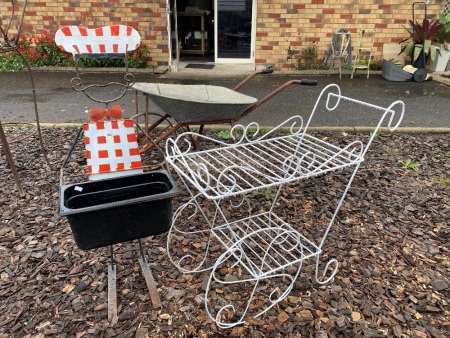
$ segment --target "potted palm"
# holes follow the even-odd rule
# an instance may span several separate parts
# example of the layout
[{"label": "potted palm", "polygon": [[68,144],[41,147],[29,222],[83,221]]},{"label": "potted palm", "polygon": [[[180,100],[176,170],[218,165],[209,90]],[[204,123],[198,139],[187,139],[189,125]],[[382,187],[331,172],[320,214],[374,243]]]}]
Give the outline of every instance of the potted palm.
[{"label": "potted palm", "polygon": [[434,20],[424,19],[422,23],[415,21],[409,20],[409,27],[405,27],[410,36],[400,42],[409,42],[402,48],[401,53],[411,57],[411,62],[415,68],[425,68],[425,61],[429,58],[433,63],[439,51],[439,47],[432,43],[438,42],[440,32],[444,25],[440,21]]},{"label": "potted palm", "polygon": [[438,17],[439,21],[442,25],[442,28],[437,32],[436,37],[436,45],[438,48],[439,53],[437,53],[435,60],[431,62],[430,67],[430,71],[445,71],[447,65],[449,61],[450,57],[450,13],[446,15],[441,12]]}]

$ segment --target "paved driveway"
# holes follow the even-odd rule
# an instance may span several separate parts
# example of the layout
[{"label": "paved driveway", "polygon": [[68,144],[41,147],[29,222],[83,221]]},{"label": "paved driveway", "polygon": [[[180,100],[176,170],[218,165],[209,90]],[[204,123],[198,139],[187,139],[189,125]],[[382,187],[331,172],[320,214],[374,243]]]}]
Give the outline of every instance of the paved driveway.
[{"label": "paved driveway", "polygon": [[[305,115],[310,112],[321,90],[331,82],[339,85],[344,95],[379,105],[387,106],[395,100],[404,100],[407,109],[402,127],[425,128],[450,127],[450,87],[434,81],[418,83],[414,82],[390,82],[384,79],[378,74],[371,74],[370,79],[361,74],[351,80],[349,75],[343,75],[342,80],[336,75],[273,75],[259,76],[242,88],[242,92],[260,99],[288,80],[299,78],[317,79],[319,84],[315,87],[292,86],[273,98],[246,118],[241,122],[255,121],[264,126],[276,125],[293,114]],[[75,92],[69,84],[75,73],[71,71],[34,71],[40,119],[44,123],[81,123],[88,119],[85,109],[100,105],[87,99],[83,93]],[[0,73],[0,117],[3,123],[10,122],[35,122],[28,72]],[[156,75],[140,71],[136,76],[136,81],[143,81],[164,83],[205,84],[217,85],[232,88],[243,79],[244,75],[227,76],[213,75],[199,79],[194,76],[177,78],[175,72],[168,76]],[[379,117],[365,116],[361,109],[351,109],[344,111],[318,116],[312,124],[316,126],[372,126]],[[122,81],[122,73],[89,73],[85,78],[93,83],[105,83],[112,80]],[[136,109],[136,94],[130,90],[119,102],[124,108],[126,115],[133,115]],[[116,94],[114,90],[109,92],[101,91],[100,97],[105,98]],[[143,108],[143,97],[139,95],[139,109]],[[158,111],[157,107],[152,109]]]}]

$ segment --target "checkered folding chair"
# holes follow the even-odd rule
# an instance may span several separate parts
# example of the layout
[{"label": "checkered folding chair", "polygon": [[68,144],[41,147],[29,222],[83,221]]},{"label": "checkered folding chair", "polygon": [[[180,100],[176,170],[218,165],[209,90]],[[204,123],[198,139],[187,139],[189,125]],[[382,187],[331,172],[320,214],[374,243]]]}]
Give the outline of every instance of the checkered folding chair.
[{"label": "checkered folding chair", "polygon": [[[76,26],[68,26],[60,28],[55,34],[55,42],[61,50],[72,53],[74,60],[76,75],[70,82],[75,91],[83,92],[86,96],[95,102],[104,104],[104,108],[92,107],[90,111],[91,121],[83,124],[84,137],[86,150],[87,170],[90,180],[95,180],[142,173],[142,163],[139,152],[133,121],[129,119],[122,119],[123,112],[120,106],[111,104],[123,97],[134,82],[134,76],[128,72],[127,53],[139,47],[140,43],[140,35],[134,28],[123,25],[113,25],[92,29]],[[84,58],[88,58],[97,60],[122,59],[125,67],[124,82],[112,82],[105,84],[93,84],[85,85],[79,70],[79,61]],[[112,98],[106,99],[101,96],[102,88],[113,86],[121,88],[118,94]]]},{"label": "checkered folding chair", "polygon": [[[124,119],[122,109],[118,104],[111,105],[124,96],[134,82],[134,76],[128,72],[127,54],[140,46],[140,37],[138,32],[131,27],[120,25],[114,25],[91,29],[75,26],[63,27],[56,32],[55,41],[59,48],[73,54],[75,66],[76,75],[71,81],[72,88],[76,91],[82,92],[90,99],[103,107],[91,107],[90,112],[91,121],[83,124],[80,128],[67,158],[61,168],[61,186],[64,181],[63,170],[74,147],[83,131],[89,180],[99,185],[110,180],[127,179],[143,174],[143,167],[135,130],[136,125],[132,119]],[[88,58],[97,60],[116,59],[122,59],[125,67],[124,82],[112,82],[105,84],[85,84],[79,69],[79,63],[82,58]],[[151,299],[154,307],[161,307],[161,302],[149,266],[146,260],[140,237],[148,236],[150,232],[148,222],[143,225],[133,225],[131,220],[129,224],[114,225],[121,228],[115,231],[121,233],[117,237],[129,239],[132,225],[136,229],[145,228],[142,236],[138,237],[133,233],[131,239],[138,239],[142,257],[139,262],[149,290]],[[111,249],[111,260],[108,266],[108,317],[113,323],[117,322],[116,272],[113,256],[112,245],[116,243],[102,243],[99,239],[98,243],[86,249],[109,245]],[[105,99],[102,94],[108,86],[119,87],[113,98]],[[124,213],[130,217],[124,223],[128,222],[134,211]],[[101,210],[106,214],[117,212],[110,210]],[[120,193],[111,190],[111,195]],[[74,188],[83,189],[82,185]],[[103,231],[99,236],[106,236]],[[142,210],[144,217],[148,215]]]}]

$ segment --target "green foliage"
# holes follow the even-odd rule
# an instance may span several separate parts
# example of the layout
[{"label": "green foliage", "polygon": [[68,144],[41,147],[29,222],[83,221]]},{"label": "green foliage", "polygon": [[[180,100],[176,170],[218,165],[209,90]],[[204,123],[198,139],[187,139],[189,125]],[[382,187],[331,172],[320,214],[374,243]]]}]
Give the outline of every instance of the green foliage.
[{"label": "green foliage", "polygon": [[299,70],[315,70],[326,69],[322,62],[319,62],[318,57],[317,45],[316,43],[312,43],[307,47],[303,50],[301,58],[298,59],[295,68]]},{"label": "green foliage", "polygon": [[274,201],[277,195],[277,191],[271,187],[266,187],[252,192],[253,196],[262,196],[269,200]]},{"label": "green foliage", "polygon": [[445,49],[448,51],[450,50],[450,13],[446,14],[446,15],[443,13],[439,13],[438,18],[440,23],[443,25],[441,29],[437,32],[437,38],[439,42],[443,44]]},{"label": "green foliage", "polygon": [[374,139],[381,135],[381,130],[378,129],[376,132],[372,132],[374,131],[370,132],[369,138],[370,137],[372,137],[373,135]]},{"label": "green foliage", "polygon": [[11,53],[0,54],[0,72],[11,71],[16,71],[20,70],[24,67],[24,63],[22,57],[21,59],[20,55],[15,52],[9,52]]},{"label": "green foliage", "polygon": [[[371,61],[370,66],[369,65],[370,70],[377,71],[381,71],[382,69],[382,61]],[[402,65],[399,67],[403,67]]]},{"label": "green foliage", "polygon": [[445,188],[450,188],[450,177],[441,176],[439,177],[432,177],[431,179],[431,183],[434,185],[439,185]]},{"label": "green foliage", "polygon": [[45,33],[33,36],[27,40],[21,40],[19,43],[19,49],[21,53],[32,67],[55,66],[69,66],[72,62],[72,55],[62,51],[57,46],[53,37],[47,32]]},{"label": "green foliage", "polygon": [[407,161],[399,161],[399,162],[402,166],[403,169],[409,169],[414,171],[418,171],[420,165],[417,163],[411,161],[413,160],[409,159],[405,160]]},{"label": "green foliage", "polygon": [[[72,54],[60,50],[54,41],[54,37],[47,32],[32,36],[31,38],[19,41],[18,49],[27,61],[31,67],[57,66],[62,67],[73,66],[74,63]],[[11,52],[0,55],[0,71],[18,71],[25,67],[23,60],[17,52]],[[128,54],[128,67],[133,68],[145,68],[147,65],[147,59],[150,52],[143,44],[137,50],[133,51]],[[98,60],[84,58],[79,60],[79,65],[85,67],[124,67],[124,63],[123,59]]]},{"label": "green foliage", "polygon": [[445,150],[447,151],[440,151],[435,153],[434,157],[437,159],[441,159],[443,157],[450,157],[450,150]]},{"label": "green foliage", "polygon": [[222,130],[217,132],[217,136],[222,139],[229,140],[227,139],[232,139],[231,129],[227,129],[229,130]]},{"label": "green foliage", "polygon": [[297,54],[297,52],[296,47],[291,47],[289,44],[288,48],[284,48],[287,54],[286,59],[288,61],[292,61],[295,54]]},{"label": "green foliage", "polygon": [[401,50],[405,55],[410,56],[415,61],[423,50],[426,55],[429,55],[431,61],[434,61],[438,48],[431,43],[435,42],[442,43],[440,33],[444,26],[443,24],[438,21],[432,21],[428,19],[424,19],[422,24],[416,21],[409,20],[409,27],[405,27],[410,36],[401,41],[401,43],[408,42]]}]

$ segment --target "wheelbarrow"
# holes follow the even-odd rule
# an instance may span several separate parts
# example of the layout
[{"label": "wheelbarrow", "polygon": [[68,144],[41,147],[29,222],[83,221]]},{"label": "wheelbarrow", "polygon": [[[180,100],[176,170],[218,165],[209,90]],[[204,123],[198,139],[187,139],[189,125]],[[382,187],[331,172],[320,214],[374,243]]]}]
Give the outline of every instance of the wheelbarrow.
[{"label": "wheelbarrow", "polygon": [[[154,132],[166,122],[174,119],[175,123],[170,125],[154,137],[151,142],[144,142],[140,148],[141,152],[149,150],[182,128],[188,130],[193,126],[199,126],[199,133],[202,134],[205,125],[220,124],[229,124],[233,127],[236,122],[246,116],[291,85],[296,84],[315,86],[318,81],[305,79],[301,80],[291,80],[280,86],[263,98],[259,100],[241,93],[238,91],[255,76],[261,74],[271,74],[274,69],[262,69],[250,74],[233,89],[219,86],[205,85],[162,84],[137,82],[130,87],[136,90],[136,96],[139,92],[146,96],[145,121],[145,128],[147,133]],[[148,120],[149,110],[149,99],[165,113],[149,126]]]}]

